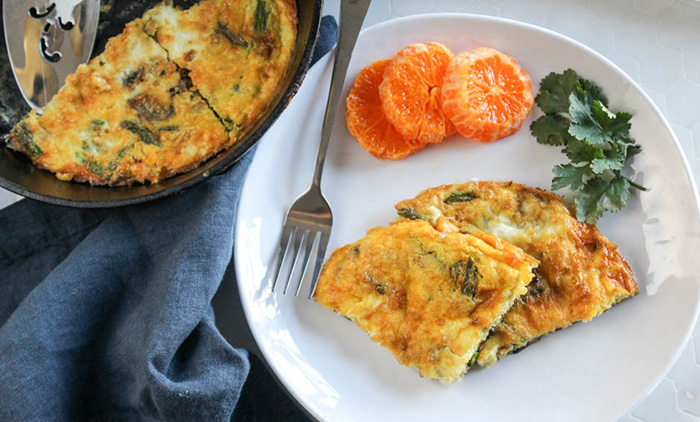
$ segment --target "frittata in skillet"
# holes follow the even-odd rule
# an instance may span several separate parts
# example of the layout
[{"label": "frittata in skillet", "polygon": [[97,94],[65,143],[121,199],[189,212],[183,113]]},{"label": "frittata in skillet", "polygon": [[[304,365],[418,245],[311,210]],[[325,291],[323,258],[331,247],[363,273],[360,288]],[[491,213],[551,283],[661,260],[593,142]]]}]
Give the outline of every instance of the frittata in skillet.
[{"label": "frittata in skillet", "polygon": [[166,3],[147,12],[143,18],[144,30],[158,41],[168,53],[171,60],[181,67],[189,69],[194,86],[208,101],[230,131],[234,141],[249,127],[268,106],[274,97],[291,59],[296,37],[296,0],[207,0],[182,13]]},{"label": "frittata in skillet", "polygon": [[[28,155],[37,166],[55,173],[59,179],[81,181],[96,185],[121,185],[146,182],[155,183],[174,174],[192,169],[237,141],[269,106],[287,70],[295,44],[296,30],[296,4],[287,0],[206,0],[186,11],[178,11],[166,3],[125,26],[124,32],[109,41],[103,54],[93,59],[68,77],[65,85],[40,114],[32,112],[15,127],[8,138],[9,146]],[[170,20],[161,23],[153,19],[164,13]],[[179,47],[186,48],[181,56],[177,55]]]},{"label": "frittata in skillet", "polygon": [[399,215],[407,219],[423,219],[439,227],[445,224],[458,226],[461,232],[485,231],[517,246],[540,261],[535,280],[528,287],[528,293],[518,300],[506,314],[482,347],[477,360],[479,366],[489,366],[507,354],[523,347],[541,336],[580,321],[589,321],[623,299],[638,294],[638,289],[632,270],[615,245],[599,232],[595,226],[578,222],[558,195],[510,182],[472,182],[464,184],[443,186],[426,190],[413,199],[404,201],[395,206]]},{"label": "frittata in skillet", "polygon": [[176,172],[186,170],[212,155],[228,143],[228,136],[223,126],[201,97],[191,87],[186,75],[167,59],[165,52],[134,23],[130,23],[122,34],[110,40],[103,54],[68,77],[66,84],[45,108],[42,116],[33,112],[14,129],[10,137],[11,145],[30,156],[38,166],[52,171],[61,179],[113,185],[148,181],[155,182]]},{"label": "frittata in skillet", "polygon": [[440,380],[444,385],[461,378],[473,362],[480,344],[516,299],[527,291],[526,285],[531,281],[537,261],[519,249],[487,233],[474,232],[470,234],[459,233],[456,228],[450,233],[440,232],[427,222],[406,220],[393,223],[388,227],[378,227],[370,230],[363,239],[335,251],[324,265],[314,297],[322,305],[352,320],[374,340],[391,351],[400,363],[416,368],[422,376]]}]

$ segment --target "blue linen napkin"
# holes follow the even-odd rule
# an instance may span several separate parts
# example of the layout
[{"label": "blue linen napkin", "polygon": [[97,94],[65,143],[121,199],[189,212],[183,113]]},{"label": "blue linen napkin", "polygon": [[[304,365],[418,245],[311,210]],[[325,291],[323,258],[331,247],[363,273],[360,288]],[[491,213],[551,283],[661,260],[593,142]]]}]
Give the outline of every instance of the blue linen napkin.
[{"label": "blue linen napkin", "polygon": [[[254,152],[250,152],[228,172],[173,197],[145,204],[113,210],[87,210],[63,208],[26,199],[0,211],[0,421],[148,420],[189,421],[270,420],[284,414],[287,421],[307,418],[280,391],[269,393],[277,388],[261,363],[252,359],[245,350],[233,349],[215,327],[211,301],[231,260],[233,244],[233,223],[240,189]],[[332,49],[338,34],[334,18],[324,16],[313,62]],[[276,395],[260,399],[258,392]]]}]

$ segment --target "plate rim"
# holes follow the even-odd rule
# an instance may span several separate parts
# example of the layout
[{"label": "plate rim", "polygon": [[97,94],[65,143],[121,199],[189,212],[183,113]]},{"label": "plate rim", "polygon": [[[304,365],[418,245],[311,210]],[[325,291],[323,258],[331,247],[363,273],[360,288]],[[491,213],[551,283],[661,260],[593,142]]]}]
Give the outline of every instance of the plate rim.
[{"label": "plate rim", "polygon": [[[640,85],[616,64],[589,46],[568,36],[544,27],[512,19],[487,15],[460,13],[437,12],[398,17],[383,21],[363,29],[360,33],[360,37],[365,37],[373,32],[382,30],[386,27],[413,21],[454,18],[511,25],[529,30],[533,30],[574,45],[584,50],[603,62],[620,76],[639,93],[660,121],[667,132],[680,156],[685,174],[692,190],[697,221],[700,225],[700,196],[695,178],[684,150],[670,124],[657,105]],[[700,317],[700,294],[695,302],[693,315],[681,343],[673,353],[672,357],[657,375],[617,417],[627,414],[641,403],[661,382],[667,375],[676,363],[687,346]],[[303,406],[304,410],[321,421],[322,415],[316,413],[314,409],[308,406],[303,398],[295,389],[291,388],[287,380],[280,376],[276,367],[272,362],[265,348],[261,347],[261,334],[254,329],[251,323],[250,305],[240,282],[236,282],[247,323],[258,347],[276,377],[292,397]],[[236,277],[238,281],[244,276],[236,263],[243,261],[239,256],[238,242],[243,222],[239,208],[245,192],[251,188],[252,180],[246,177],[242,187],[235,218],[234,231],[234,250],[233,257]],[[335,54],[335,48],[326,55]],[[254,157],[251,166],[252,166],[258,157]]]}]

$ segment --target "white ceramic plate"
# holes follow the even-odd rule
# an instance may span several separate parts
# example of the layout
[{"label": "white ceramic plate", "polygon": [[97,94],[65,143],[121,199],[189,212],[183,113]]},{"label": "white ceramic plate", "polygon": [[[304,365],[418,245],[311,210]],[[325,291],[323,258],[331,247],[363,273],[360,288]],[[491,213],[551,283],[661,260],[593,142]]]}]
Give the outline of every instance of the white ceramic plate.
[{"label": "white ceramic plate", "polygon": [[[651,390],[673,364],[686,342],[698,313],[700,289],[700,228],[696,190],[678,142],[657,108],[633,81],[609,61],[583,45],[548,30],[502,19],[463,15],[428,15],[394,20],[371,28],[361,33],[349,70],[345,96],[358,72],[373,61],[389,57],[411,42],[440,41],[456,52],[489,45],[514,56],[531,75],[535,90],[546,73],[572,68],[603,87],[614,110],[632,110],[632,135],[643,147],[643,153],[634,158],[639,180],[651,190],[633,195],[627,208],[617,214],[604,216],[598,227],[616,243],[635,271],[640,285],[640,296],[621,303],[590,323],[578,324],[554,334],[487,369],[470,372],[463,380],[447,387],[419,376],[415,370],[397,364],[392,356],[351,323],[306,298],[271,294],[269,284],[261,283],[277,243],[286,208],[310,182],[330,77],[331,60],[326,56],[310,72],[290,106],[261,141],[244,186],[239,205],[235,243],[235,262],[242,303],[258,345],[284,385],[316,418],[337,421],[378,420],[602,421],[616,418]],[[455,137],[399,162],[378,161],[362,150],[346,130],[343,105],[338,110],[322,185],[333,210],[334,224],[329,251],[361,238],[370,227],[387,224],[396,217],[392,206],[401,199],[410,198],[427,187],[471,180],[509,180],[549,189],[552,167],[564,160],[557,148],[538,145],[528,132],[529,120],[518,134],[492,144],[480,144]]]}]

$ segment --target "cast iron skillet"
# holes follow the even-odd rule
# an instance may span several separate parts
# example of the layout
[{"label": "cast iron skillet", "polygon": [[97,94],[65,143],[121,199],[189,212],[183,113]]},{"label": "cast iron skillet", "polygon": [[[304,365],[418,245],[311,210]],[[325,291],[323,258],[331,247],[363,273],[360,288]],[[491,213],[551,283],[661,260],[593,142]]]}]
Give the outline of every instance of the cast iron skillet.
[{"label": "cast iron skillet", "polygon": [[[37,169],[26,157],[10,150],[0,141],[0,186],[20,195],[49,203],[65,206],[87,208],[116,207],[141,203],[174,194],[205,180],[228,169],[248,151],[279,116],[297,91],[308,69],[317,37],[323,0],[297,0],[298,16],[298,33],[295,50],[290,67],[280,90],[269,109],[248,132],[238,145],[223,152],[191,171],[165,180],[155,185],[138,185],[122,187],[105,187],[58,180],[52,173]],[[157,1],[135,1],[101,0],[106,12],[101,13],[97,40],[93,55],[100,54],[108,38],[120,33],[126,23],[139,16]],[[14,84],[8,64],[2,35],[4,31],[0,28],[0,107],[0,136],[5,135],[16,121],[28,110]],[[186,7],[197,2],[190,0],[175,0],[176,4]]]}]

